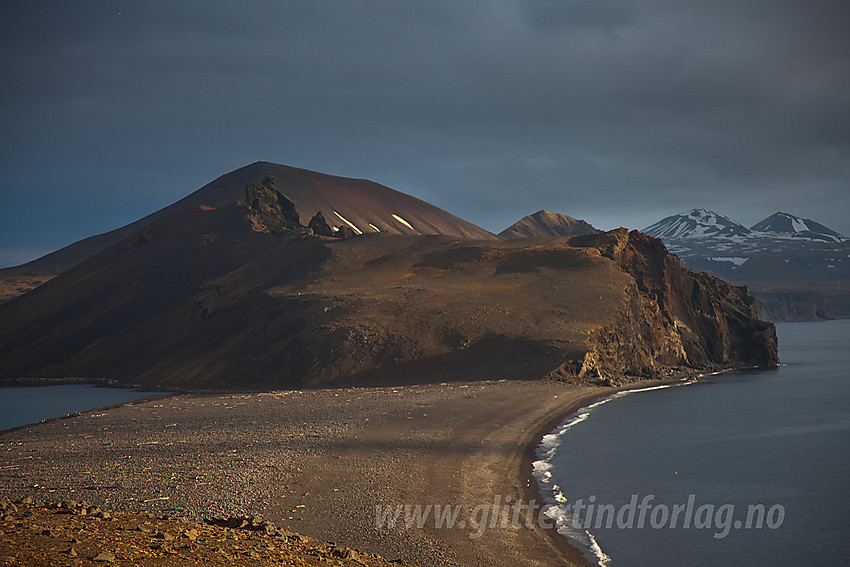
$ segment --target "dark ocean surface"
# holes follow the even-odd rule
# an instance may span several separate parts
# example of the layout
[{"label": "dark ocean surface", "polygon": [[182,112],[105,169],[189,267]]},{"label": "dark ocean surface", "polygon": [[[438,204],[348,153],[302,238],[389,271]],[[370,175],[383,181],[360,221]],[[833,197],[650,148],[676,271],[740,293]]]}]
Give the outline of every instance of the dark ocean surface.
[{"label": "dark ocean surface", "polygon": [[88,385],[60,385],[56,386],[10,387],[0,387],[0,430],[36,423],[42,420],[64,416],[73,413],[127,402],[135,400],[165,395],[161,393],[145,392],[127,389],[100,387]]},{"label": "dark ocean surface", "polygon": [[[850,320],[777,324],[782,365],[779,369],[738,371],[705,377],[698,383],[621,395],[572,415],[541,444],[535,469],[542,490],[552,503],[560,501],[557,513],[563,533],[604,565],[627,567],[670,565],[708,566],[847,565],[850,548]],[[580,509],[576,520],[576,504],[595,507]]]}]

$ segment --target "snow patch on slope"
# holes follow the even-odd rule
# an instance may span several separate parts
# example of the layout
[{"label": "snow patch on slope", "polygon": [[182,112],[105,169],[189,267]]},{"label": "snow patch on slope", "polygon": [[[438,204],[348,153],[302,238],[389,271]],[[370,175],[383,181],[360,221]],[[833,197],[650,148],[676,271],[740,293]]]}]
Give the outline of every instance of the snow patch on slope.
[{"label": "snow patch on slope", "polygon": [[750,259],[747,257],[729,257],[718,256],[714,257],[710,257],[707,259],[717,262],[729,262],[738,266],[742,265]]},{"label": "snow patch on slope", "polygon": [[792,224],[792,228],[794,232],[801,232],[810,230],[806,223],[800,218],[795,217],[791,219]]},{"label": "snow patch on slope", "polygon": [[396,214],[393,213],[392,216],[394,219],[403,224],[412,230],[416,231],[415,230],[410,223],[409,223],[404,219]]},{"label": "snow patch on slope", "polygon": [[333,211],[335,215],[345,223],[351,228],[359,235],[362,235],[363,233],[360,229],[341,215],[336,211]]}]

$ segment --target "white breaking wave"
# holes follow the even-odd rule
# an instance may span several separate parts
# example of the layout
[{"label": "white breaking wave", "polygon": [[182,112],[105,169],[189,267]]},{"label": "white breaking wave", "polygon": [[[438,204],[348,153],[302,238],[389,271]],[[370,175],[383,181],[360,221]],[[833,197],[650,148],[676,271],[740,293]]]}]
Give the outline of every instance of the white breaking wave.
[{"label": "white breaking wave", "polygon": [[603,567],[608,565],[610,563],[611,559],[601,548],[592,533],[586,530],[586,533],[590,540],[591,544],[591,550],[598,561],[598,565]]},{"label": "white breaking wave", "polygon": [[601,548],[590,530],[573,528],[572,524],[573,518],[567,507],[559,506],[569,500],[560,486],[552,482],[554,466],[552,460],[560,446],[562,437],[575,426],[587,420],[594,409],[612,400],[631,394],[692,384],[692,381],[621,391],[578,410],[567,418],[554,432],[543,436],[536,452],[541,458],[533,463],[533,475],[537,481],[545,502],[548,506],[541,511],[555,522],[558,533],[564,536],[588,555],[588,559],[594,560],[599,567],[606,567],[611,562],[611,558]]}]

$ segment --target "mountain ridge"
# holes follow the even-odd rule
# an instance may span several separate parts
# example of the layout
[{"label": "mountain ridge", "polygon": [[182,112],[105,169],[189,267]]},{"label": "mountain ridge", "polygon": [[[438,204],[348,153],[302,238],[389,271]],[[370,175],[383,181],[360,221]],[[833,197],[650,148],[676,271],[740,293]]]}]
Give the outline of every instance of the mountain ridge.
[{"label": "mountain ridge", "polygon": [[777,212],[748,228],[726,216],[705,208],[696,208],[687,212],[669,216],[643,229],[642,232],[652,236],[665,239],[734,238],[756,237],[760,238],[790,235],[801,238],[817,239],[835,242],[845,241],[847,238],[826,226],[809,219],[782,212]]},{"label": "mountain ridge", "polygon": [[659,238],[676,239],[684,239],[714,237],[724,237],[729,238],[750,236],[751,232],[748,228],[723,215],[707,209],[698,208],[685,213],[669,216],[641,230],[646,234]]},{"label": "mountain ridge", "polygon": [[825,226],[810,219],[800,217],[784,212],[777,212],[749,228],[754,232],[767,233],[789,234],[799,237],[825,240],[839,242],[846,239],[843,235]]}]

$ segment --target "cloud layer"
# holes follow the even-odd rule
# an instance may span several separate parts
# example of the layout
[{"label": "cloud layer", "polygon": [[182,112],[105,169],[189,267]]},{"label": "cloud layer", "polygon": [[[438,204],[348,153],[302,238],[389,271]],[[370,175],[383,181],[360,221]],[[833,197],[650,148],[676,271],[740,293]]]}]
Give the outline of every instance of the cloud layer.
[{"label": "cloud layer", "polygon": [[669,0],[334,1],[180,2],[3,2],[0,14],[0,116],[4,129],[0,144],[0,248],[53,249],[76,239],[122,225],[171,202],[225,172],[259,159],[349,176],[366,177],[418,196],[495,232],[541,207],[577,216],[604,228],[623,225],[638,229],[672,213],[703,205],[750,225],[780,209],[812,218],[850,235],[850,33],[850,5],[846,2],[773,0],[680,2]]}]

